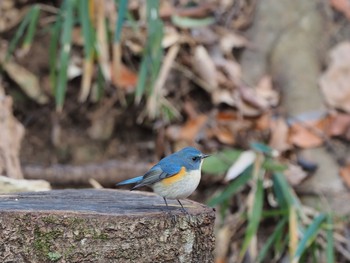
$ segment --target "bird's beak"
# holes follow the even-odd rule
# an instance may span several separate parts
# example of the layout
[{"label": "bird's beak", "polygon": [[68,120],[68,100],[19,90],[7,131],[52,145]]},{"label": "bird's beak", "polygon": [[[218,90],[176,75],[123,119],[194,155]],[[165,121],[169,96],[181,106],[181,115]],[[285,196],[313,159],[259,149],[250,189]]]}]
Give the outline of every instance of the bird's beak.
[{"label": "bird's beak", "polygon": [[203,159],[211,156],[209,155],[203,154],[202,156],[202,160]]}]

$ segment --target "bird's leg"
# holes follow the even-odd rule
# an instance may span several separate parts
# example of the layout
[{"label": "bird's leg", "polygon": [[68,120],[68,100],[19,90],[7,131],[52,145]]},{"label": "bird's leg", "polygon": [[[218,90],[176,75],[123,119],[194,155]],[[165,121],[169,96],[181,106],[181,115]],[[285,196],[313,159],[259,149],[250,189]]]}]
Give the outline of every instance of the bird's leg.
[{"label": "bird's leg", "polygon": [[173,223],[177,222],[176,221],[176,216],[173,214],[172,214],[167,202],[165,197],[163,197],[164,201],[166,205],[167,211],[170,215],[172,218]]},{"label": "bird's leg", "polygon": [[189,213],[183,206],[179,199],[176,199],[181,206],[182,210],[185,214],[190,215]]}]

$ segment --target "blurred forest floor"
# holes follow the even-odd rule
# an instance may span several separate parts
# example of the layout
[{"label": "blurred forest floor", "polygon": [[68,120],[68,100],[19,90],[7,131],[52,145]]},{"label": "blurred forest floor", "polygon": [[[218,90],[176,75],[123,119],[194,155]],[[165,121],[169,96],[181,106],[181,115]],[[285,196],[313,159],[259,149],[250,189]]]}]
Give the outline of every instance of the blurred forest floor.
[{"label": "blurred forest floor", "polygon": [[[128,14],[134,17],[124,24],[117,53],[112,46],[105,48],[106,58],[95,58],[100,67],[89,70],[84,66],[82,27],[78,24],[73,27],[67,87],[63,106],[58,111],[51,80],[49,47],[51,37],[48,28],[55,20],[61,1],[1,0],[0,5],[0,61],[3,61],[0,79],[0,171],[11,178],[45,179],[55,187],[113,186],[115,182],[141,174],[160,158],[187,145],[196,146],[206,153],[215,153],[230,149],[236,149],[245,154],[254,142],[262,143],[271,148],[275,159],[286,167],[285,176],[304,204],[345,217],[350,214],[350,161],[349,157],[350,121],[350,6],[346,0],[302,0],[258,1],[254,0],[160,1],[159,13],[162,23],[162,62],[152,88],[140,94],[137,87],[141,77],[139,72],[143,51],[149,37],[145,7],[142,1],[128,1]],[[36,33],[30,46],[23,45],[14,50],[9,59],[5,61],[6,53],[26,13],[33,4],[39,4],[42,11],[39,16]],[[239,168],[229,174],[219,173],[214,176],[205,170],[199,189],[192,198],[204,203],[237,176]],[[242,237],[242,230],[237,228],[219,238],[223,248],[217,251],[217,262],[235,262],[236,241],[229,244],[235,230]],[[97,1],[90,19],[98,21],[100,13],[112,24],[117,18],[113,1]],[[340,227],[345,238],[344,250],[338,249],[342,262],[350,262],[349,221],[344,220]],[[232,213],[239,209],[239,198],[247,198],[244,193],[237,199],[232,199],[228,204]],[[249,157],[236,159],[243,168],[251,165],[256,160]],[[91,75],[88,91],[83,89],[82,80],[87,74]],[[117,74],[113,62],[118,53],[120,57]],[[280,255],[269,262],[278,262],[284,256]]]}]

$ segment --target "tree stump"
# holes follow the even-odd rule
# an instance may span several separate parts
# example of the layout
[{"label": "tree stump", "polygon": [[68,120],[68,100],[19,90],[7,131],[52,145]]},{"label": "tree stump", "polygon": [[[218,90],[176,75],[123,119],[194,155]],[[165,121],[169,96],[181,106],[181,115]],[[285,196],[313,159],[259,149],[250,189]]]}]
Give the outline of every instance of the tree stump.
[{"label": "tree stump", "polygon": [[213,210],[203,205],[188,200],[182,202],[190,215],[185,215],[180,209],[176,201],[168,200],[172,216],[166,213],[165,205],[162,198],[151,193],[119,190],[56,190],[44,192],[33,192],[5,195],[0,195],[0,262],[147,262],[213,262],[214,237],[213,232],[215,216]]}]

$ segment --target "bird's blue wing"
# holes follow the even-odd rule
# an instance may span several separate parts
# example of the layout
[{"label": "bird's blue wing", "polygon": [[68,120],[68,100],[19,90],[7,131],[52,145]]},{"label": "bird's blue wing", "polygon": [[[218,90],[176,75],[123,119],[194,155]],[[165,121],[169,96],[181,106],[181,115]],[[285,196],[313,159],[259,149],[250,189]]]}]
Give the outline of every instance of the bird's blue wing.
[{"label": "bird's blue wing", "polygon": [[182,167],[178,165],[171,163],[166,162],[164,163],[160,162],[149,170],[143,177],[143,179],[136,185],[131,189],[135,189],[140,187],[151,185],[165,178],[172,176],[176,174],[180,171]]}]

